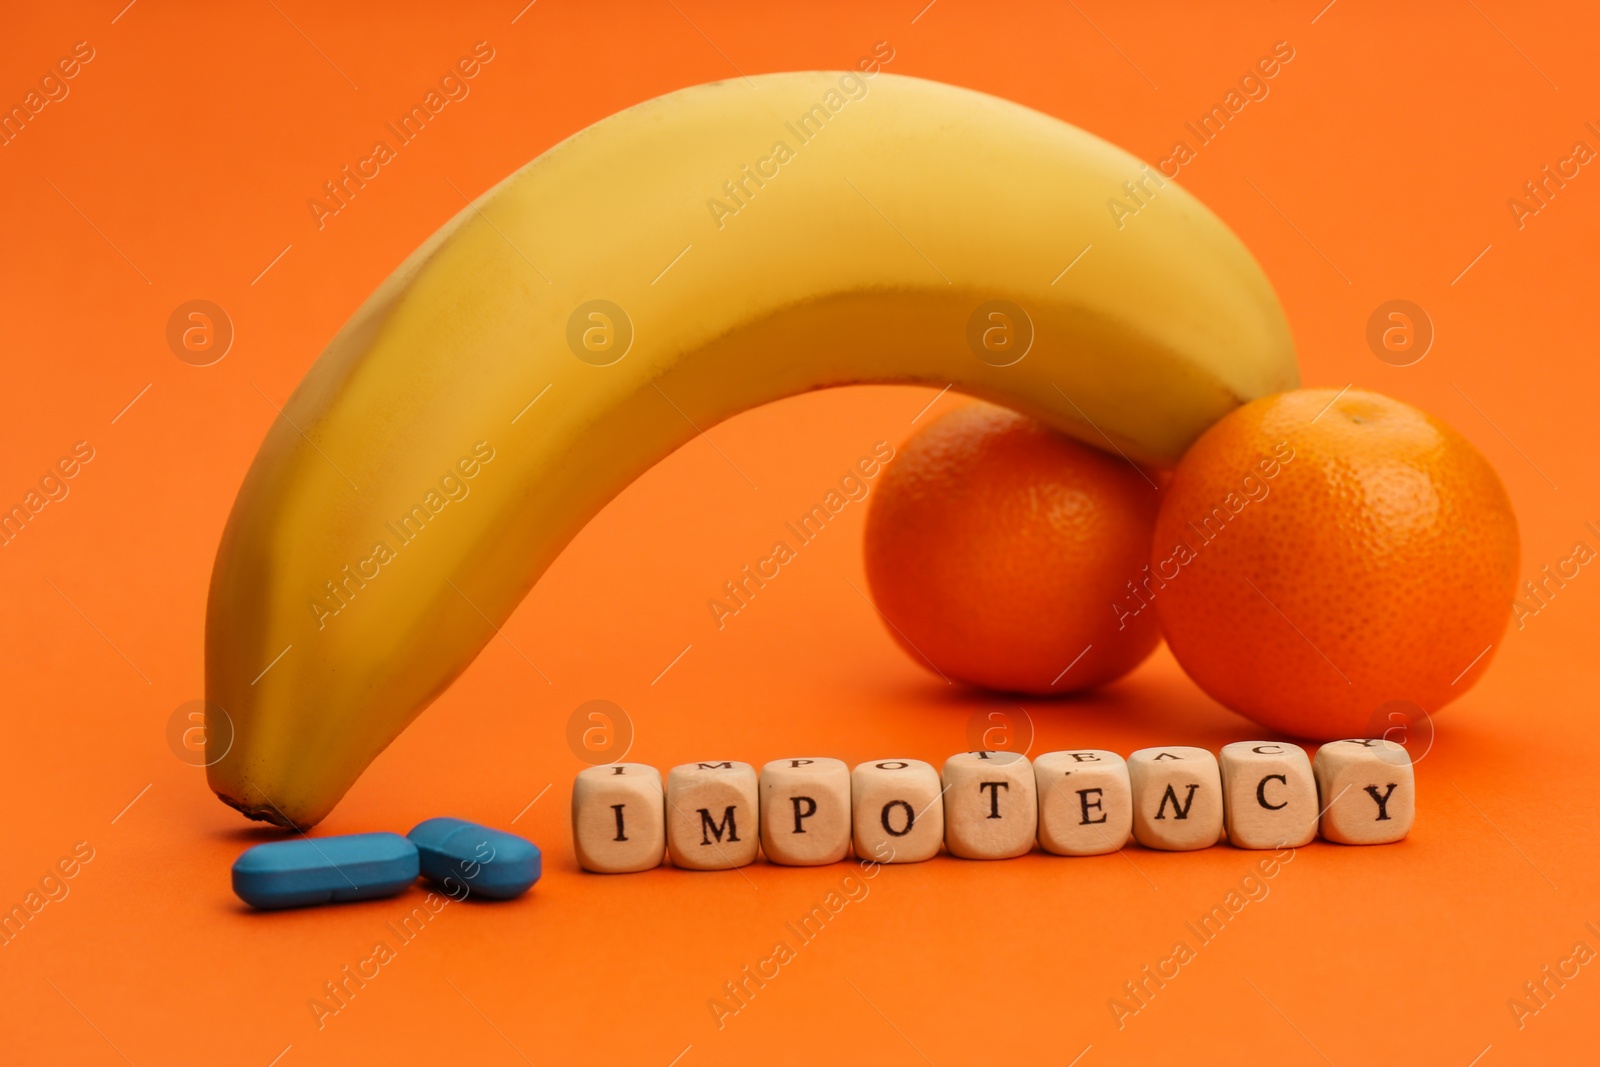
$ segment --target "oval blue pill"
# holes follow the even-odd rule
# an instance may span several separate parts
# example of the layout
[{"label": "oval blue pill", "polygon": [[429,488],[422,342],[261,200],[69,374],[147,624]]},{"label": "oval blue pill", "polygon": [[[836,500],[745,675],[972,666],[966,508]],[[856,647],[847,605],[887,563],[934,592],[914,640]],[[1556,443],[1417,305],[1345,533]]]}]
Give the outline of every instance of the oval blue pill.
[{"label": "oval blue pill", "polygon": [[408,839],[389,832],[371,833],[273,842],[252,847],[239,856],[232,868],[232,881],[235,894],[254,907],[268,909],[378,898],[397,894],[415,881],[420,871],[417,847]]},{"label": "oval blue pill", "polygon": [[418,850],[422,875],[443,885],[448,893],[458,886],[466,886],[467,895],[477,894],[494,899],[509,899],[525,893],[542,875],[541,853],[534,844],[519,836],[456,818],[440,817],[424,821],[411,830],[408,837]]}]

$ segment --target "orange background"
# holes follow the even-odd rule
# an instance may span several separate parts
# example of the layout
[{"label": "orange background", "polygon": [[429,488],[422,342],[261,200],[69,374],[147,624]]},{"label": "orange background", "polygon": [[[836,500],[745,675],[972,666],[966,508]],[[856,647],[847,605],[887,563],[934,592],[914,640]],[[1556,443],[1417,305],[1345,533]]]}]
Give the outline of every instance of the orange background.
[{"label": "orange background", "polygon": [[[1287,306],[1308,384],[1372,387],[1438,413],[1476,442],[1502,473],[1522,519],[1524,578],[1596,537],[1594,260],[1600,181],[1587,167],[1519,230],[1505,202],[1600,120],[1593,25],[1574,5],[1531,13],[1510,3],[1227,5],[1130,4],[810,3],[785,12],[691,0],[608,7],[560,2],[373,6],[367,15],[291,0],[230,6],[115,1],[12,10],[0,39],[0,101],[15,102],[80,39],[96,56],[0,155],[0,313],[6,352],[0,428],[0,503],[17,502],[77,440],[97,455],[0,556],[5,731],[0,741],[0,907],[20,903],[58,859],[86,840],[94,857],[0,954],[7,1062],[280,1064],[415,1062],[700,1064],[746,1062],[1112,1062],[1550,1063],[1592,1058],[1600,978],[1589,965],[1519,1030],[1506,1002],[1582,941],[1600,949],[1600,855],[1594,845],[1597,578],[1587,569],[1500,646],[1485,681],[1439,718],[1436,746],[1419,765],[1416,832],[1394,848],[1306,847],[1120,1031],[1106,1005],[1261,858],[1239,850],[928,864],[887,868],[720,1031],[706,1005],[854,867],[592,877],[575,868],[565,807],[578,762],[565,743],[566,718],[585,699],[615,700],[635,723],[634,758],[661,766],[705,758],[944,756],[966,747],[969,716],[1017,703],[945,687],[899,652],[859,593],[862,506],[854,506],[719,633],[705,602],[876,441],[901,442],[932,390],[864,387],[801,397],[732,419],[683,449],[627,490],[580,535],[466,676],[374,765],[318,833],[397,830],[446,812],[527,833],[545,850],[546,876],[531,895],[510,905],[452,904],[319,1031],[308,1002],[423,898],[420,889],[390,901],[254,915],[231,895],[227,868],[241,848],[270,837],[216,801],[163,735],[173,709],[201,695],[203,606],[212,556],[238,482],[280,405],[344,318],[414,248],[473,196],[574,130],[655,94],[740,73],[854,65],[884,39],[896,50],[888,69],[977,88],[1037,107],[1157,160],[1280,39],[1296,57],[1180,176],[1256,252]],[[1086,700],[1024,701],[1039,752],[1068,746],[1219,745],[1261,732],[1204,697],[1162,651],[1124,682]],[[304,203],[480,39],[497,50],[471,89],[321,231]],[[1400,369],[1377,360],[1363,339],[1369,313],[1397,296],[1425,307],[1438,333],[1425,360]],[[202,369],[178,361],[163,338],[169,313],[194,297],[222,304],[238,332],[228,357]]]}]

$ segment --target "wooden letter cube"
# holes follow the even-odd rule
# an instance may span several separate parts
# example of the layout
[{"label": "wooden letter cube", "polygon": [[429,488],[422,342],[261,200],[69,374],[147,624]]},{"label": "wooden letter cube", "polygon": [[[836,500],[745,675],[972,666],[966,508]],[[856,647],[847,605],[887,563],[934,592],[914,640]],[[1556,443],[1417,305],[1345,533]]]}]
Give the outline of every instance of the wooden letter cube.
[{"label": "wooden letter cube", "polygon": [[693,870],[718,870],[744,866],[755,861],[759,844],[758,787],[757,773],[751,765],[737,761],[713,761],[678,765],[669,771],[665,790],[668,853],[676,866]]},{"label": "wooden letter cube", "polygon": [[1325,809],[1321,819],[1321,835],[1328,841],[1346,844],[1376,844],[1396,842],[1406,837],[1414,822],[1415,810],[1414,772],[1408,750],[1396,742],[1379,739],[1351,739],[1327,743],[1317,750],[1313,765],[1321,803]]},{"label": "wooden letter cube", "polygon": [[981,751],[955,754],[946,760],[943,768],[946,846],[953,855],[970,859],[1004,859],[1023,855],[1031,850],[1036,836],[1038,820],[1035,779],[1031,763],[1022,754],[1003,751]]},{"label": "wooden letter cube", "polygon": [[1217,844],[1223,837],[1223,805],[1220,774],[1216,757],[1204,748],[1178,746],[1137,750],[1127,759],[1133,800],[1133,835],[1146,848],[1179,851],[1196,850]]},{"label": "wooden letter cube", "polygon": [[935,857],[945,837],[945,816],[938,772],[927,762],[908,759],[889,759],[858,764],[851,773],[852,820],[856,855],[862,859],[885,863],[915,863]]},{"label": "wooden letter cube", "polygon": [[780,864],[802,866],[832,864],[847,856],[851,839],[852,807],[850,770],[841,760],[821,757],[774,760],[764,765],[760,773],[761,843],[768,861]]},{"label": "wooden letter cube", "polygon": [[1319,804],[1310,760],[1302,748],[1285,742],[1241,741],[1223,746],[1219,761],[1223,787],[1227,837],[1233,846],[1248,849],[1268,849],[1303,846],[1315,837]]},{"label": "wooden letter cube", "polygon": [[665,848],[664,800],[661,776],[654,767],[634,762],[589,767],[577,773],[572,796],[572,822],[577,859],[584,870],[600,873],[627,873],[651,869],[662,864]]},{"label": "wooden letter cube", "polygon": [[1033,761],[1039,807],[1038,842],[1044,850],[1058,855],[1085,856],[1113,852],[1124,846],[1130,838],[1132,823],[1132,796],[1126,761],[1119,754],[1105,750],[1078,750],[1044,753]]}]

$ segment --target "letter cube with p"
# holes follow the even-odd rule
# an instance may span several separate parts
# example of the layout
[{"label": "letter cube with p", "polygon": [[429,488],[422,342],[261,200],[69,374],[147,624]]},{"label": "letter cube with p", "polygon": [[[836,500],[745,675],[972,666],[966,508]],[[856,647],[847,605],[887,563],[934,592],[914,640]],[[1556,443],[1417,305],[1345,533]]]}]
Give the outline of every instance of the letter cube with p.
[{"label": "letter cube with p", "polygon": [[1351,739],[1327,743],[1318,750],[1312,763],[1323,809],[1320,832],[1326,841],[1347,844],[1377,844],[1401,841],[1413,826],[1415,811],[1414,771],[1409,753],[1403,745],[1383,739]]},{"label": "letter cube with p", "polygon": [[851,792],[855,853],[861,860],[882,863],[915,863],[935,857],[944,839],[945,823],[939,774],[929,763],[911,759],[887,759],[858,764],[851,773]]},{"label": "letter cube with p", "polygon": [[762,767],[760,774],[761,844],[768,860],[778,864],[804,866],[832,864],[846,857],[851,839],[851,781],[848,766],[838,759],[816,757],[773,760]]},{"label": "letter cube with p", "polygon": [[758,805],[758,777],[752,765],[737,761],[710,761],[674,766],[669,772],[665,791],[668,853],[675,866],[693,870],[721,870],[748,865],[756,859],[759,842]]},{"label": "letter cube with p", "polygon": [[955,754],[946,760],[943,768],[946,846],[953,855],[971,859],[1005,859],[1027,854],[1034,844],[1038,822],[1035,779],[1032,766],[1024,755],[1005,751],[980,751]]},{"label": "letter cube with p", "polygon": [[1229,842],[1239,848],[1252,849],[1295,848],[1309,843],[1316,834],[1318,809],[1317,791],[1309,758],[1301,747],[1284,742],[1240,741],[1222,747],[1219,764],[1223,783],[1226,829]]},{"label": "letter cube with p", "polygon": [[1223,838],[1223,802],[1217,758],[1204,748],[1180,746],[1137,750],[1127,760],[1133,799],[1133,836],[1146,848],[1178,851],[1195,850],[1215,845]]}]

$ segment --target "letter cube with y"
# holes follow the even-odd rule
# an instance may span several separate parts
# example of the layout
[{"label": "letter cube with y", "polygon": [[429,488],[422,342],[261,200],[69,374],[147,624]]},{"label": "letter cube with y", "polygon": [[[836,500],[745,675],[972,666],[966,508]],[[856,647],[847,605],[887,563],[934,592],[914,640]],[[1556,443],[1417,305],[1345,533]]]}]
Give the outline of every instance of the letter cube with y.
[{"label": "letter cube with y", "polygon": [[937,854],[946,834],[939,773],[928,763],[909,759],[888,759],[858,764],[851,773],[851,800],[855,854],[862,860],[883,863],[911,863],[925,861]]},{"label": "letter cube with y", "polygon": [[720,870],[748,865],[755,860],[759,844],[758,787],[757,773],[751,765],[737,761],[714,761],[683,764],[670,769],[665,790],[668,853],[676,866],[693,870]]},{"label": "letter cube with y", "polygon": [[654,767],[634,762],[589,767],[577,774],[572,795],[572,818],[575,849],[580,866],[593,873],[627,873],[651,869],[662,864],[665,850],[664,802],[661,776]]},{"label": "letter cube with y", "polygon": [[784,758],[766,763],[760,773],[761,844],[769,862],[799,866],[832,864],[847,856],[851,839],[851,780],[848,766],[836,758]]},{"label": "letter cube with y", "polygon": [[1177,851],[1195,850],[1215,845],[1223,838],[1223,803],[1219,767],[1215,755],[1203,748],[1179,746],[1136,750],[1127,760],[1133,799],[1133,835],[1146,848]]},{"label": "letter cube with y", "polygon": [[1318,807],[1316,786],[1309,758],[1301,747],[1284,742],[1242,741],[1223,746],[1219,761],[1223,787],[1227,837],[1234,846],[1247,849],[1271,849],[1306,845],[1316,835]]},{"label": "letter cube with y", "polygon": [[1033,761],[1039,808],[1038,839],[1043,850],[1059,855],[1086,856],[1113,852],[1123,847],[1130,838],[1132,822],[1132,795],[1126,761],[1119,754],[1105,750],[1078,750],[1044,753]]},{"label": "letter cube with y", "polygon": [[1415,811],[1414,771],[1409,754],[1403,745],[1383,739],[1351,739],[1327,743],[1317,750],[1313,765],[1323,811],[1321,822],[1321,835],[1328,841],[1346,844],[1379,844],[1401,841],[1413,826]]},{"label": "letter cube with y", "polygon": [[1034,770],[1025,756],[1004,750],[959,753],[946,760],[943,768],[946,846],[953,855],[970,859],[1000,859],[1018,857],[1031,850],[1037,833],[1038,815]]}]

